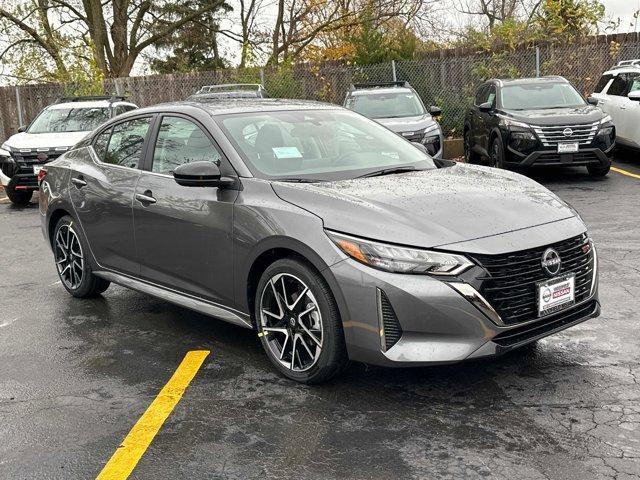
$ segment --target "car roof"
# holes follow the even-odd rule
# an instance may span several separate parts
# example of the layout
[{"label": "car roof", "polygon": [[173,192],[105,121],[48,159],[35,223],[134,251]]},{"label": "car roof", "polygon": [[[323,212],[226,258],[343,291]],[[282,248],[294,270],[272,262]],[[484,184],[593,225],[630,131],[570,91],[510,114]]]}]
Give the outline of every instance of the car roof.
[{"label": "car roof", "polygon": [[106,100],[92,100],[90,101],[80,101],[66,102],[56,103],[48,106],[47,109],[60,109],[83,108],[107,108],[111,106],[124,105],[128,105],[138,107],[134,104],[129,102],[123,101],[118,101],[114,102]]},{"label": "car roof", "polygon": [[620,67],[616,67],[611,69],[604,72],[603,75],[616,75],[622,73],[640,73],[640,67],[636,66],[624,66]]},{"label": "car roof", "polygon": [[487,83],[496,83],[502,86],[503,85],[533,84],[538,83],[542,84],[547,83],[569,83],[568,80],[563,77],[559,76],[545,76],[543,77],[539,77],[517,78],[513,79],[505,78],[497,78],[489,80]]},{"label": "car roof", "polygon": [[401,93],[414,93],[413,89],[409,87],[373,87],[369,88],[358,88],[360,89],[350,91],[349,94],[352,96],[358,96],[378,94]]},{"label": "car roof", "polygon": [[222,99],[213,99],[209,101],[205,99],[180,101],[155,105],[130,112],[128,114],[152,113],[165,111],[178,112],[185,108],[197,108],[205,111],[213,116],[231,114],[264,112],[273,111],[322,110],[344,110],[340,106],[328,103],[305,100],[283,99],[263,99],[259,98],[249,99],[233,99],[226,98]]}]

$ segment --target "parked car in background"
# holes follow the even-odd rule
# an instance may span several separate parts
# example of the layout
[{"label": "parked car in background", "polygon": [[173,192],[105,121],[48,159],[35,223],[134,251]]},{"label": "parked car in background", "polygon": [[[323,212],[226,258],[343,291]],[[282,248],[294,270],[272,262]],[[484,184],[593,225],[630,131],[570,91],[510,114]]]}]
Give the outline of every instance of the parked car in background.
[{"label": "parked car in background", "polygon": [[246,99],[267,98],[266,90],[262,84],[221,84],[219,85],[213,85],[203,86],[194,94],[186,99],[190,101],[214,100],[231,99]]},{"label": "parked car in background", "polygon": [[464,128],[464,144],[466,161],[470,163],[486,162],[491,166],[500,168],[566,166],[586,166],[591,175],[601,177],[609,172],[616,136],[616,130],[611,117],[595,106],[589,104],[575,88],[564,77],[543,77],[505,80],[495,79],[485,82],[477,91],[474,104],[467,112]]},{"label": "parked car in background", "polygon": [[613,68],[602,75],[597,84],[591,98],[603,111],[612,117],[616,130],[616,143],[627,148],[640,149],[640,60],[621,61]]},{"label": "parked car in background", "polygon": [[432,106],[427,109],[416,91],[406,82],[389,82],[387,83],[369,83],[352,85],[346,95],[344,106],[349,109],[361,114],[376,121],[410,141],[423,144],[430,155],[435,158],[442,158],[444,141],[441,127],[434,118],[442,114],[440,107]]},{"label": "parked car in background", "polygon": [[597,254],[583,222],[573,209],[541,185],[516,173],[444,160],[436,160],[374,121],[335,105],[291,100],[228,100],[216,102],[183,102],[144,108],[108,122],[41,172],[40,210],[43,234],[51,247],[62,284],[72,296],[84,298],[100,294],[114,282],[254,330],[276,370],[294,380],[309,383],[325,381],[342,370],[348,359],[386,366],[416,366],[459,361],[503,353],[599,315]]},{"label": "parked car in background", "polygon": [[28,205],[34,191],[38,189],[37,176],[42,166],[58,157],[83,138],[90,132],[109,119],[118,115],[137,108],[135,104],[125,101],[124,97],[106,96],[81,96],[77,97],[67,97],[43,109],[29,125],[20,127],[18,133],[12,136],[0,146],[0,182],[4,187],[7,195],[11,202],[18,205]]}]

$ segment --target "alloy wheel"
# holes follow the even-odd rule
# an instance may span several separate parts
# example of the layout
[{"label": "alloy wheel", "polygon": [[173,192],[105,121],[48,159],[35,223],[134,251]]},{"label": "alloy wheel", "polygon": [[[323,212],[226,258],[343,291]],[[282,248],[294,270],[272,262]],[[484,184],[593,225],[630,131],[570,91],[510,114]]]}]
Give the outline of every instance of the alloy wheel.
[{"label": "alloy wheel", "polygon": [[292,371],[301,372],[308,370],[316,364],[322,350],[323,340],[322,318],[318,303],[308,286],[296,276],[286,273],[280,273],[273,276],[266,284],[261,294],[260,301],[260,331],[265,337],[269,353],[282,365]]},{"label": "alloy wheel", "polygon": [[82,247],[77,234],[69,223],[61,226],[57,231],[55,239],[55,260],[59,275],[67,288],[74,290],[78,288],[82,283],[84,271],[84,260]]}]

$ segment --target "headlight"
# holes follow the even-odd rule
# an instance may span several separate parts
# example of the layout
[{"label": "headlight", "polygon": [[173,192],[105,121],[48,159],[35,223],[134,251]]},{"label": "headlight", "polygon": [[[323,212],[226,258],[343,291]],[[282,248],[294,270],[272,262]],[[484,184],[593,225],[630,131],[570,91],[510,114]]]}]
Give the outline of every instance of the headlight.
[{"label": "headlight", "polygon": [[436,122],[428,127],[423,131],[424,134],[428,134],[429,133],[438,131],[439,134],[439,126]]},{"label": "headlight", "polygon": [[607,127],[600,128],[600,130],[598,132],[598,136],[600,136],[607,137],[612,135],[613,133],[613,126],[605,126]]},{"label": "headlight", "polygon": [[503,115],[498,115],[499,119],[499,124],[500,126],[508,128],[517,127],[528,129],[532,128],[531,127],[530,125],[525,123],[516,121],[510,118]]},{"label": "headlight", "polygon": [[600,125],[602,125],[606,123],[612,122],[612,117],[610,115],[606,115],[605,117],[600,120]]},{"label": "headlight", "polygon": [[4,143],[0,146],[0,150],[5,150],[7,152],[11,152],[12,148],[8,145],[5,143]]},{"label": "headlight", "polygon": [[330,231],[325,231],[331,239],[347,256],[371,267],[390,272],[417,274],[448,275],[458,275],[473,265],[466,257],[459,255],[405,247],[370,241]]},{"label": "headlight", "polygon": [[515,140],[523,140],[527,141],[536,140],[536,138],[533,132],[527,131],[518,131],[516,132],[512,132],[511,134],[511,138]]}]

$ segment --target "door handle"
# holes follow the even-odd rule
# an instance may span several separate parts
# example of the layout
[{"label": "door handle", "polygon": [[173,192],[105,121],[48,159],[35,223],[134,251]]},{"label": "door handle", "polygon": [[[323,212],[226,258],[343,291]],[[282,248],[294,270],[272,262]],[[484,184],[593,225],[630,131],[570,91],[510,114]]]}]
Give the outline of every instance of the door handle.
[{"label": "door handle", "polygon": [[151,204],[155,204],[157,200],[152,196],[152,193],[149,189],[142,194],[136,194],[135,197],[140,203],[144,205]]},{"label": "door handle", "polygon": [[82,175],[78,176],[80,177],[72,177],[71,182],[79,189],[85,186],[87,186],[87,182],[84,180]]}]

